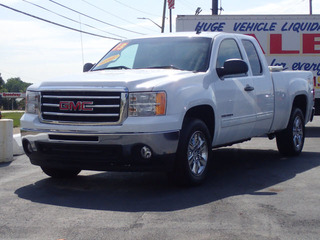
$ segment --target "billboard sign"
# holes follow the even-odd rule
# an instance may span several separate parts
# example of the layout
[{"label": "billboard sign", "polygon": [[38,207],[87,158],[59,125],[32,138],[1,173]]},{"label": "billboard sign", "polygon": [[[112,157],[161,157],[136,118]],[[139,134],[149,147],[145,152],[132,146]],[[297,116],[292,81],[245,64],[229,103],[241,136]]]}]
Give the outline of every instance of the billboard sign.
[{"label": "billboard sign", "polygon": [[303,70],[312,71],[314,75],[314,84],[316,91],[316,98],[320,98],[320,15],[196,15],[179,15],[177,18],[176,31],[190,31],[213,32],[217,32],[221,31],[251,35],[257,39],[265,55],[269,65],[274,66],[282,66],[286,70]]}]

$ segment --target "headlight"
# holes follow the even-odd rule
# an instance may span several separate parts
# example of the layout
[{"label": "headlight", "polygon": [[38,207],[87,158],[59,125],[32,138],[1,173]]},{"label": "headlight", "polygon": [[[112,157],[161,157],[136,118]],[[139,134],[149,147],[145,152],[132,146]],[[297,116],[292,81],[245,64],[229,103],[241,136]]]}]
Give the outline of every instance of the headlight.
[{"label": "headlight", "polygon": [[129,116],[148,116],[165,115],[166,111],[166,93],[164,92],[138,92],[136,93],[130,93],[129,96]]},{"label": "headlight", "polygon": [[39,113],[40,103],[40,92],[27,91],[26,96],[26,113],[37,114]]}]

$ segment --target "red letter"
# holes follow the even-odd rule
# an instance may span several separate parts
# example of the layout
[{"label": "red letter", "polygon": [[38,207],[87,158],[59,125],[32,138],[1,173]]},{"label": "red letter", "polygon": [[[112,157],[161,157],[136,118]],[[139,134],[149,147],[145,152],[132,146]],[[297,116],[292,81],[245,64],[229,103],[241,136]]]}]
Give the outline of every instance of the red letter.
[{"label": "red letter", "polygon": [[61,101],[59,104],[59,109],[62,110],[70,110],[70,107],[69,102],[65,101]]},{"label": "red letter", "polygon": [[87,105],[91,105],[94,103],[91,101],[84,101],[82,104],[82,110],[85,111],[93,111],[93,108],[92,107],[88,107],[85,105],[89,104]]},{"label": "red letter", "polygon": [[320,53],[320,34],[303,34],[303,53],[306,54],[316,54]]},{"label": "red letter", "polygon": [[82,109],[82,103],[78,101],[76,104],[76,106],[72,100],[70,103],[70,110],[76,111],[79,110],[81,111]]},{"label": "red letter", "polygon": [[270,34],[270,54],[298,54],[300,53],[299,50],[282,50],[282,35],[280,34]]}]

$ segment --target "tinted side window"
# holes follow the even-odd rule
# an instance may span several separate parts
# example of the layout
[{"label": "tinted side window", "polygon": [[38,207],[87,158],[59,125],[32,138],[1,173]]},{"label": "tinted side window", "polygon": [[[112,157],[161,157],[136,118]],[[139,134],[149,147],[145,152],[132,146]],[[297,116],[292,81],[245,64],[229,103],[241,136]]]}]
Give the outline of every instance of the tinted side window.
[{"label": "tinted side window", "polygon": [[224,62],[229,59],[242,59],[242,58],[238,45],[234,39],[226,39],[221,42],[218,53],[217,62],[216,67],[219,68],[223,67]]},{"label": "tinted side window", "polygon": [[262,73],[262,69],[261,62],[259,58],[258,54],[255,47],[251,41],[247,40],[243,40],[242,42],[246,52],[249,59],[249,60],[253,75],[255,76],[257,75],[261,75]]}]

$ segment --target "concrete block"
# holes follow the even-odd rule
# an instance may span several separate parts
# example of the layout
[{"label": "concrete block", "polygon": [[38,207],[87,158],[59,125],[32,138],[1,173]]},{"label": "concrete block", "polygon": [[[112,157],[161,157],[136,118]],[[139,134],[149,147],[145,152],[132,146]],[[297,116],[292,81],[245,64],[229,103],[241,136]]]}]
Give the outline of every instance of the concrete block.
[{"label": "concrete block", "polygon": [[24,150],[23,150],[21,138],[21,134],[14,134],[13,137],[13,153],[14,157],[16,155],[20,155],[24,154]]},{"label": "concrete block", "polygon": [[0,119],[0,162],[9,162],[13,160],[13,120],[9,119]]}]

